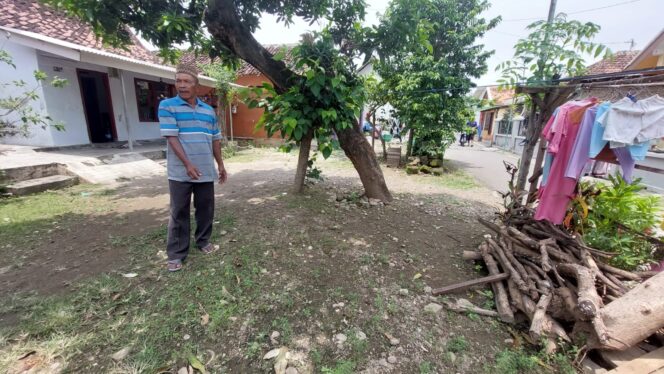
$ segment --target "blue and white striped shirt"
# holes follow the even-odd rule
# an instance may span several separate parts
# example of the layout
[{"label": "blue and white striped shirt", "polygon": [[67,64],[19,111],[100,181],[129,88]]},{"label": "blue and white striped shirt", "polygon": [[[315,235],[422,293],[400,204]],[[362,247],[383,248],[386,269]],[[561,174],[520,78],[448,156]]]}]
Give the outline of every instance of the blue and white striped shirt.
[{"label": "blue and white striped shirt", "polygon": [[185,166],[168,144],[167,153],[167,172],[169,180],[185,182],[214,182],[218,177],[214,159],[212,141],[221,139],[221,132],[217,123],[216,115],[212,107],[197,98],[197,105],[193,107],[180,97],[176,96],[160,102],[158,113],[161,135],[165,137],[174,136],[178,137],[187,157],[200,171],[203,175],[197,180],[193,180],[187,175]]}]

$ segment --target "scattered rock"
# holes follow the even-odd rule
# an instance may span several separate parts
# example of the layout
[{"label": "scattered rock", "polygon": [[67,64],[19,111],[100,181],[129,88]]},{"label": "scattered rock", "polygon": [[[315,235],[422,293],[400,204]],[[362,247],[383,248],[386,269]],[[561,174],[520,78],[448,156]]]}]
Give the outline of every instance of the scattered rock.
[{"label": "scattered rock", "polygon": [[346,305],[345,304],[344,302],[340,302],[335,304],[334,304],[331,306],[335,309],[340,308],[342,308]]},{"label": "scattered rock", "polygon": [[398,338],[390,338],[390,345],[395,346],[399,345],[400,341]]},{"label": "scattered rock", "polygon": [[436,314],[442,310],[442,305],[435,303],[428,303],[424,308],[424,312],[434,314]]},{"label": "scattered rock", "polygon": [[417,165],[411,165],[407,166],[405,170],[406,170],[406,174],[412,175],[417,174],[419,173],[419,169]]},{"label": "scattered rock", "polygon": [[395,364],[397,361],[396,357],[391,355],[389,357],[388,355],[387,362],[391,364]]},{"label": "scattered rock", "polygon": [[297,369],[293,367],[288,367],[285,373],[286,374],[297,374],[299,373]]},{"label": "scattered rock", "polygon": [[424,293],[428,295],[431,294],[432,290],[432,288],[428,286],[424,287]]},{"label": "scattered rock", "polygon": [[448,357],[451,363],[454,364],[456,362],[457,358],[455,353],[453,352],[448,352]]},{"label": "scattered rock", "polygon": [[183,338],[185,341],[190,339],[192,337],[188,334],[185,334],[183,337]]},{"label": "scattered rock", "polygon": [[511,345],[515,342],[514,341],[512,338],[508,338],[504,340],[504,343],[507,344]]},{"label": "scattered rock", "polygon": [[403,289],[403,288],[399,290],[399,295],[404,296],[408,296],[409,292],[407,289]]},{"label": "scattered rock", "polygon": [[224,236],[228,234],[229,233],[225,230],[222,230],[220,233],[221,236]]},{"label": "scattered rock", "polygon": [[358,329],[358,330],[355,331],[355,336],[358,340],[362,341],[367,339],[367,338],[366,334],[362,331]]},{"label": "scattered rock", "polygon": [[428,166],[424,165],[419,168],[419,171],[425,174],[431,174],[431,168]]},{"label": "scattered rock", "polygon": [[343,343],[347,340],[347,336],[345,334],[341,333],[334,335],[334,340],[337,345],[343,345]]},{"label": "scattered rock", "polygon": [[273,331],[270,336],[270,340],[272,345],[276,345],[278,344],[278,340],[280,336],[280,333],[277,331]]},{"label": "scattered rock", "polygon": [[121,361],[125,358],[127,357],[131,350],[131,347],[125,347],[111,355],[111,358],[116,361]]},{"label": "scattered rock", "polygon": [[381,202],[381,200],[380,199],[370,198],[368,201],[371,206],[378,206]]},{"label": "scattered rock", "polygon": [[431,171],[433,175],[438,176],[442,176],[444,173],[444,169],[442,168],[432,168]]}]

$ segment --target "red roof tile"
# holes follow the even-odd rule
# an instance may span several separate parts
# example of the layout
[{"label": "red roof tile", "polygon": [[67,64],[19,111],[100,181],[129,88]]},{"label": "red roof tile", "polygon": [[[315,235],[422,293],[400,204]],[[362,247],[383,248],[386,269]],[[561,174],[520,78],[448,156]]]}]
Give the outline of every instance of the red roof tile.
[{"label": "red roof tile", "polygon": [[510,104],[514,96],[514,90],[510,89],[501,89],[498,87],[488,87],[490,91],[490,98],[497,104],[501,104],[503,105]]},{"label": "red roof tile", "polygon": [[127,50],[103,46],[101,41],[96,38],[90,26],[79,20],[38,1],[32,0],[0,0],[0,25],[7,27],[36,33],[64,41],[87,47],[106,51],[127,57],[154,63],[154,58],[148,49],[144,47],[138,39],[132,34],[132,44],[127,46]]},{"label": "red roof tile", "polygon": [[629,64],[641,51],[636,50],[631,51],[621,51],[615,52],[612,56],[591,65],[587,68],[585,75],[592,75],[612,73],[623,71]]}]

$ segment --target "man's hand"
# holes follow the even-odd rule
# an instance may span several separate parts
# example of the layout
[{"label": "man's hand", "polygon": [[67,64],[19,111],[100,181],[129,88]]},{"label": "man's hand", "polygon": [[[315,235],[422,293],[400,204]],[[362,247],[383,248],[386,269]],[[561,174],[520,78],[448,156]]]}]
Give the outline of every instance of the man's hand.
[{"label": "man's hand", "polygon": [[190,163],[185,166],[186,168],[187,175],[193,180],[198,180],[202,175],[202,174],[199,169],[195,166]]},{"label": "man's hand", "polygon": [[221,184],[225,183],[227,179],[227,174],[226,170],[224,166],[222,166],[218,168],[219,176],[218,183]]}]

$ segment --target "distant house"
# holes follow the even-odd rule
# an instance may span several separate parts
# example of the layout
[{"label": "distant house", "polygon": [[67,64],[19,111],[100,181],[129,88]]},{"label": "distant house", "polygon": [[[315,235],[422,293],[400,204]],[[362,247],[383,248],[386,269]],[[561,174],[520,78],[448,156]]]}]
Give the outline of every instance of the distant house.
[{"label": "distant house", "polygon": [[624,70],[635,70],[664,67],[664,29],[641,51],[631,60]]},{"label": "distant house", "polygon": [[476,88],[472,95],[483,103],[483,107],[479,109],[478,124],[482,126],[482,141],[494,142],[495,136],[511,134],[512,130],[511,122],[507,120],[511,114],[510,107],[515,104],[514,97],[514,91],[511,89],[503,89],[493,86],[484,86]]},{"label": "distant house", "polygon": [[[10,53],[17,68],[0,64],[0,74],[2,82],[21,79],[27,82],[33,82],[32,71],[39,69],[51,76],[57,75],[68,80],[68,85],[63,88],[53,88],[46,85],[36,91],[40,98],[34,105],[35,109],[65,124],[65,131],[61,132],[51,128],[34,130],[31,137],[10,137],[1,139],[3,143],[37,146],[64,146],[119,141],[153,139],[160,137],[157,114],[158,104],[161,98],[174,95],[174,68],[156,62],[151,52],[134,36],[127,50],[107,47],[95,38],[90,26],[80,21],[35,0],[0,0],[0,26],[3,48]],[[198,93],[203,97],[208,96],[214,86],[214,80],[201,76],[202,91]],[[11,94],[3,91],[2,95]]]},{"label": "distant house", "polygon": [[591,65],[587,69],[585,75],[594,75],[614,73],[626,70],[635,57],[639,55],[641,51],[635,50],[633,51],[621,51],[615,52],[610,56]]}]

